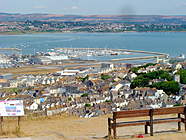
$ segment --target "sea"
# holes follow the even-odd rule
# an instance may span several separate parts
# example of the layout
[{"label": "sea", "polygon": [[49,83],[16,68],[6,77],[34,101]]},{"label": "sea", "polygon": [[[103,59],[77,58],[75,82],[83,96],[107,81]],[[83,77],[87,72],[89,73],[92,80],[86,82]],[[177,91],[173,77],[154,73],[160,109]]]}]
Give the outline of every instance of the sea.
[{"label": "sea", "polygon": [[157,52],[166,53],[173,57],[179,56],[181,54],[186,54],[186,32],[127,32],[123,33],[43,33],[33,34],[11,35],[0,35],[0,48],[18,48],[22,49],[21,54],[34,54],[37,52],[46,52],[54,48],[92,48],[119,49],[123,49],[140,50]]}]

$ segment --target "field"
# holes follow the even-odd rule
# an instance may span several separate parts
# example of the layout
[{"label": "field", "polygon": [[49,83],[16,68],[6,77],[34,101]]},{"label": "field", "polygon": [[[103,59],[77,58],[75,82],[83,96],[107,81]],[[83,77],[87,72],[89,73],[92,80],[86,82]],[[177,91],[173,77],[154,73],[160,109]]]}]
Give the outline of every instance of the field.
[{"label": "field", "polygon": [[[4,74],[9,73],[16,74],[20,75],[18,74],[47,74],[56,72],[60,70],[61,70],[61,68],[67,69],[71,68],[76,69],[84,67],[90,67],[89,64],[92,63],[96,63],[93,61],[84,61],[74,62],[69,61],[67,64],[67,62],[60,65],[51,64],[49,65],[39,65],[27,66],[15,68],[0,68],[0,74]],[[94,66],[99,66],[99,64],[93,64],[95,65],[91,65]],[[81,65],[82,64],[84,65]]]},{"label": "field", "polygon": [[16,74],[45,74],[52,73],[60,70],[56,68],[53,68],[49,69],[42,67],[44,68],[37,66],[28,66],[26,67],[14,68],[0,69],[0,73],[3,74],[9,73]]},{"label": "field", "polygon": [[[107,119],[110,115],[86,119],[84,118],[79,118],[74,116],[70,116],[66,114],[62,114],[62,115],[44,118],[36,118],[38,119],[32,118],[22,118],[21,123],[21,131],[20,133],[16,132],[16,120],[8,119],[5,120],[3,129],[4,133],[1,137],[28,137],[35,140],[106,140],[107,138]],[[156,130],[155,136],[151,137],[149,135],[145,135],[143,139],[148,140],[182,140],[186,139],[186,133],[182,132],[178,132],[176,131],[177,125],[176,123],[168,123],[170,124],[155,125],[155,132]],[[130,140],[140,139],[135,137],[140,134],[144,134],[144,126],[136,126],[134,127],[129,127],[119,128],[118,131],[119,140]]]}]

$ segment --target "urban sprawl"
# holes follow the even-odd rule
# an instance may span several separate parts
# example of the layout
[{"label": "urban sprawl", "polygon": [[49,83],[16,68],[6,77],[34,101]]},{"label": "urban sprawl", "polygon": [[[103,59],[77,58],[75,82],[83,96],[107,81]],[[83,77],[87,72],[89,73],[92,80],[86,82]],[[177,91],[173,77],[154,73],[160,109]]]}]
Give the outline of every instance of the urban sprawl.
[{"label": "urban sprawl", "polygon": [[[25,109],[26,115],[35,114],[50,116],[64,112],[81,117],[88,118],[111,113],[114,111],[127,110],[146,108],[157,108],[179,106],[186,104],[186,64],[184,55],[167,61],[156,63],[150,63],[132,64],[124,62],[109,62],[90,60],[83,60],[75,58],[73,52],[69,50],[67,53],[71,55],[56,56],[56,52],[39,53],[33,55],[11,54],[1,54],[0,63],[1,68],[0,81],[0,96],[1,100],[23,100]],[[97,56],[102,55],[118,55],[119,51],[113,52],[108,50],[103,53],[97,53]],[[22,69],[34,69],[33,71],[27,72],[19,72],[20,67]],[[89,50],[86,55],[90,55]],[[39,68],[43,70],[38,72]]]}]

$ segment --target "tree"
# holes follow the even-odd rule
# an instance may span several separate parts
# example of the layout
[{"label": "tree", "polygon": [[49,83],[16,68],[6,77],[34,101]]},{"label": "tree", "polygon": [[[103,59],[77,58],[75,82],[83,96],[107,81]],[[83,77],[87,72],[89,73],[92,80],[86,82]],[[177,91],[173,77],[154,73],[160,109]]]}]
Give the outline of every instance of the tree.
[{"label": "tree", "polygon": [[141,68],[138,67],[134,67],[130,69],[132,72],[137,74],[139,69]]},{"label": "tree", "polygon": [[132,71],[134,73],[138,74],[138,70],[142,68],[146,68],[150,66],[155,66],[157,64],[152,63],[148,63],[142,66],[136,67],[131,68],[130,71]]},{"label": "tree", "polygon": [[172,94],[176,94],[175,95],[179,92],[180,88],[179,83],[174,81],[164,81],[162,82],[155,83],[150,87],[154,87],[158,89],[162,90],[168,94],[168,95]]},{"label": "tree", "polygon": [[142,75],[145,76],[143,77],[150,79],[158,79],[159,77],[159,75],[157,71],[153,71],[155,72],[150,72]]},{"label": "tree", "polygon": [[133,89],[137,87],[147,87],[149,83],[149,79],[147,78],[142,77],[144,76],[139,76],[135,78],[132,82],[130,87]]},{"label": "tree", "polygon": [[101,78],[102,80],[106,80],[112,78],[110,75],[101,74]]},{"label": "tree", "polygon": [[180,80],[181,84],[186,84],[186,70],[181,70],[177,73],[180,74]]},{"label": "tree", "polygon": [[167,72],[165,72],[161,74],[160,77],[162,79],[166,79],[168,81],[172,81],[173,79],[173,77]]},{"label": "tree", "polygon": [[142,75],[146,78],[148,78],[152,80],[155,79],[163,79],[168,81],[172,81],[173,79],[173,77],[166,71],[161,70],[159,71],[155,71],[144,74]]},{"label": "tree", "polygon": [[[172,81],[173,80],[173,76],[170,75],[169,72],[161,70],[157,71],[155,71],[147,73],[144,73],[137,76],[139,77],[137,77],[133,80],[131,84],[131,88],[142,87],[149,87],[150,85],[149,86],[149,81],[155,79],[163,79],[168,81]],[[161,85],[156,85],[159,86]],[[186,81],[186,78],[185,79]]]}]

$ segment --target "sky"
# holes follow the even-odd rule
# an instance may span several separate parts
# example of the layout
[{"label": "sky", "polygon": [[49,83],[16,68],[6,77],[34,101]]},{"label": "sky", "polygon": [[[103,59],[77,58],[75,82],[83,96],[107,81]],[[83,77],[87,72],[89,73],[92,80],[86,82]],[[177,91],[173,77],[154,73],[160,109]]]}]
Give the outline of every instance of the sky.
[{"label": "sky", "polygon": [[0,0],[0,12],[7,13],[21,13],[25,14],[34,13],[44,13],[59,14],[72,15],[70,14],[77,15],[114,15],[118,14],[127,15],[186,15],[186,0]]}]

